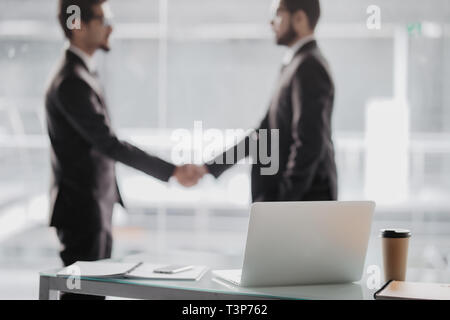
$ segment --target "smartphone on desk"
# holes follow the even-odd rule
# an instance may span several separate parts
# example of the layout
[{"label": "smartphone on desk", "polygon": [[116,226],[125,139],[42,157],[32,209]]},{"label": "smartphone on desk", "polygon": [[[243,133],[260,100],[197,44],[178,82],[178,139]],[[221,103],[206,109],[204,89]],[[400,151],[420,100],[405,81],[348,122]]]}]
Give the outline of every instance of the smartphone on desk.
[{"label": "smartphone on desk", "polygon": [[193,268],[193,266],[179,265],[169,265],[167,266],[161,267],[154,270],[154,273],[170,274],[174,274],[182,272],[187,271]]}]

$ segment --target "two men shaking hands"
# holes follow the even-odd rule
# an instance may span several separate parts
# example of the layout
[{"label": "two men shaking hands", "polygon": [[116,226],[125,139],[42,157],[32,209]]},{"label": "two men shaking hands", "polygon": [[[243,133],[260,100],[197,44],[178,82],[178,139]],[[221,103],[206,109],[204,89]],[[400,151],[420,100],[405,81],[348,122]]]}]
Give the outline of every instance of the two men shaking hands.
[{"label": "two men shaking hands", "polygon": [[[46,118],[51,147],[52,182],[50,192],[51,226],[55,227],[63,248],[60,255],[66,266],[78,261],[91,261],[110,258],[112,245],[111,228],[114,203],[123,203],[116,180],[115,163],[119,162],[143,172],[162,181],[168,181],[173,176],[184,187],[192,187],[209,172],[216,178],[233,165],[219,161],[206,165],[189,164],[177,166],[150,154],[118,138],[113,130],[105,97],[92,57],[97,50],[110,51],[109,38],[112,32],[111,13],[107,0],[59,0],[58,16],[60,25],[69,44],[63,55],[53,76],[46,94]],[[274,0],[271,24],[277,44],[288,47],[277,86],[266,115],[256,130],[259,134],[247,136],[241,143],[250,144],[255,135],[257,140],[262,130],[279,130],[279,167],[272,176],[259,173],[264,164],[256,163],[252,168],[252,201],[305,201],[332,200],[337,198],[337,181],[333,142],[331,136],[331,121],[334,97],[334,86],[328,65],[319,48],[314,33],[320,14],[319,0]],[[249,157],[248,152],[241,157]],[[148,197],[158,197],[154,194]]]},{"label": "two men shaking hands", "polygon": [[180,184],[186,187],[190,187],[195,186],[204,175],[208,173],[208,170],[206,166],[202,165],[187,164],[185,165],[179,166],[175,168],[173,175],[177,180]]}]

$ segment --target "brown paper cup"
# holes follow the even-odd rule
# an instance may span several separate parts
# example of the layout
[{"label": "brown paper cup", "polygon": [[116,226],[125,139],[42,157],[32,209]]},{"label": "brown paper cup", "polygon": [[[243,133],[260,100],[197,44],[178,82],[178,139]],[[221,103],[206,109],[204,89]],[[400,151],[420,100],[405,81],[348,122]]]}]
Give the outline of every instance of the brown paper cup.
[{"label": "brown paper cup", "polygon": [[383,258],[385,280],[386,282],[390,280],[405,281],[406,276],[407,264],[409,241],[411,235],[411,231],[400,229],[385,229],[381,231]]}]

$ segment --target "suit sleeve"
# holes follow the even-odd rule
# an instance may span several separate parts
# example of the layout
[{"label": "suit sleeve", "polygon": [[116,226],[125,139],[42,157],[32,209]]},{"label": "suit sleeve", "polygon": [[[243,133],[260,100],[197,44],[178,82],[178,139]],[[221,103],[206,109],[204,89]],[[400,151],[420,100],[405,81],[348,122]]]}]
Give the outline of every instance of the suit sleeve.
[{"label": "suit sleeve", "polygon": [[[207,164],[206,165],[209,171],[213,176],[217,178],[227,170],[234,166],[238,162],[244,158],[248,157],[250,153],[250,149],[249,147],[251,140],[258,141],[258,133],[259,129],[263,129],[268,128],[268,114],[263,120],[262,120],[258,129],[254,130],[242,139],[239,143],[234,146],[230,148],[214,159]],[[227,159],[233,158],[233,163],[227,163]],[[244,150],[244,152],[239,152],[239,150]]]},{"label": "suit sleeve", "polygon": [[138,148],[128,143],[118,139],[107,122],[101,106],[94,95],[91,92],[91,88],[84,82],[77,78],[70,78],[63,81],[60,86],[57,97],[58,102],[57,104],[63,115],[75,130],[88,142],[95,148],[108,157],[163,181],[168,181],[173,173],[175,166],[157,157],[150,155]]},{"label": "suit sleeve", "polygon": [[303,198],[306,192],[310,189],[319,164],[323,156],[326,149],[326,131],[329,125],[330,96],[333,90],[331,80],[325,69],[317,60],[309,58],[302,63],[293,80],[291,91],[291,98],[293,110],[291,133],[293,142],[290,147],[286,169],[282,176],[279,189],[279,193],[280,200],[287,201]]}]

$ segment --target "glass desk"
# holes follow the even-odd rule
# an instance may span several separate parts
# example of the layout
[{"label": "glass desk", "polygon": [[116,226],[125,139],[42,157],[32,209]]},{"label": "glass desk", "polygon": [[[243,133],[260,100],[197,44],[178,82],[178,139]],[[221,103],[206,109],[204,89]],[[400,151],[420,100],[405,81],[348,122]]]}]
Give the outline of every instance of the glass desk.
[{"label": "glass desk", "polygon": [[304,300],[315,299],[326,300],[330,299],[349,300],[372,299],[375,290],[369,290],[362,279],[359,283],[323,285],[296,286],[282,287],[261,287],[249,288],[239,287],[214,277],[211,271],[217,269],[232,269],[240,268],[242,264],[242,257],[232,256],[221,256],[209,253],[181,251],[164,254],[143,254],[131,256],[121,259],[116,259],[112,261],[131,262],[143,261],[161,264],[172,264],[176,263],[206,265],[211,269],[198,281],[176,281],[154,280],[143,280],[116,278],[80,278],[80,289],[69,289],[66,277],[57,277],[57,273],[61,268],[40,272],[40,278],[39,299],[58,299],[58,292],[65,292],[142,299],[171,299],[202,300],[207,299],[220,300],[224,299],[237,300],[281,299]]},{"label": "glass desk", "polygon": [[[370,245],[361,281],[347,284],[298,286],[280,287],[259,287],[249,288],[239,287],[225,281],[215,278],[212,274],[212,270],[221,269],[237,269],[242,267],[242,256],[220,255],[207,252],[187,251],[176,251],[165,253],[156,253],[139,254],[120,259],[115,259],[111,261],[130,262],[137,262],[141,261],[159,264],[189,264],[206,265],[211,269],[198,281],[139,280],[118,278],[114,279],[94,278],[80,278],[80,289],[69,289],[67,285],[67,278],[57,277],[57,273],[61,268],[40,272],[40,278],[39,299],[58,299],[60,292],[67,292],[138,299],[152,299],[156,300],[169,299],[203,300],[207,299],[218,300],[226,299],[235,300],[283,299],[300,300],[372,300],[377,288],[369,288],[370,266],[380,266],[380,286],[384,284],[381,262],[380,249]],[[407,281],[427,282],[450,283],[450,270],[440,270],[421,268],[408,268]]]}]

